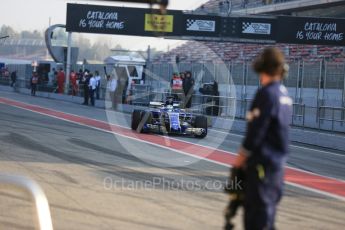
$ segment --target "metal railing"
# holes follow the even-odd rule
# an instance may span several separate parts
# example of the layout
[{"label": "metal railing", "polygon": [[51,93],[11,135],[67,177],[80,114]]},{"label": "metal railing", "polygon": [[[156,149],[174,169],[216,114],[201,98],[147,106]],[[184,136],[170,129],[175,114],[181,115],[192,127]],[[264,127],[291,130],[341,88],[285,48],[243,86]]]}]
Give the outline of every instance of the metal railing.
[{"label": "metal railing", "polygon": [[10,185],[20,189],[28,193],[32,198],[35,204],[37,215],[39,228],[42,230],[53,230],[51,215],[49,207],[48,201],[43,191],[39,185],[34,181],[25,177],[12,175],[0,174],[0,185]]},{"label": "metal railing", "polygon": [[[307,128],[344,133],[345,133],[345,107],[313,106],[309,106],[303,103],[294,103],[292,108],[291,125],[295,127]],[[189,110],[196,113],[208,116],[219,117],[230,119],[236,118],[237,119],[244,120],[252,102],[252,98],[239,99],[235,97],[217,96],[212,95],[192,94],[192,106]],[[134,93],[131,103],[134,105],[146,106],[151,101],[164,101],[167,95],[172,95],[170,91],[160,92],[162,91],[140,91]],[[140,99],[145,96],[145,100],[141,100],[137,104],[135,93],[138,93]],[[176,95],[182,100],[186,97],[180,93]],[[330,124],[326,124],[327,121]]]},{"label": "metal railing", "polygon": [[[292,115],[291,124],[294,126],[300,126],[304,128],[305,126],[305,111],[306,105],[304,104],[300,104],[294,103],[292,109]],[[301,121],[302,119],[302,124],[296,123],[296,119],[297,120]]]},{"label": "metal railing", "polygon": [[345,107],[334,107],[324,106],[320,106],[318,109],[318,127],[320,130],[324,122],[330,122],[331,124],[331,130],[333,131],[337,131],[335,124],[338,123],[339,123],[341,127],[344,127],[345,117]]}]

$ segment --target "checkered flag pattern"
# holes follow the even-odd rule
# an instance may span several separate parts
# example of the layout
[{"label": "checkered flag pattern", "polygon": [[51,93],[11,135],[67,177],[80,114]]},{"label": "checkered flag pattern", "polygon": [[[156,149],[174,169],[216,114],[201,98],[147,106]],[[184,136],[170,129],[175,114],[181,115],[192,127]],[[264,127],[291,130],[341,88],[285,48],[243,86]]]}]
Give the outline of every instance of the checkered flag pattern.
[{"label": "checkered flag pattern", "polygon": [[242,31],[245,31],[250,33],[254,33],[255,31],[250,22],[242,22]]},{"label": "checkered flag pattern", "polygon": [[187,28],[188,28],[194,24],[195,20],[191,19],[187,19],[186,25],[187,23]]}]

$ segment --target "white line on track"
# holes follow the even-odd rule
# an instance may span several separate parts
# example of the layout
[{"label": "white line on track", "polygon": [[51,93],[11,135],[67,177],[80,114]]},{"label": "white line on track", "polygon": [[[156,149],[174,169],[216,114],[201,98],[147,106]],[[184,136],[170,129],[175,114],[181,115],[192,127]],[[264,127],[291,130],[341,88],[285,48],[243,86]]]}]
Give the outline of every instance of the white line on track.
[{"label": "white line on track", "polygon": [[[169,136],[162,136],[165,138],[174,140],[182,142],[189,144],[192,144],[200,147],[204,147],[223,152],[227,154],[235,155],[236,157],[237,153],[232,152],[220,149],[210,146],[203,145],[180,139]],[[334,178],[327,176],[319,174],[301,169],[293,167],[287,166],[284,167],[295,170],[306,173],[312,174],[317,176],[321,176],[330,179],[335,179],[341,181],[345,183],[345,180],[338,178]],[[227,133],[225,132],[212,129],[212,131],[214,131],[232,135],[240,137],[244,137],[242,135],[236,134]],[[109,123],[109,124],[121,127],[122,128],[130,130],[130,128],[126,126],[121,125],[112,123]],[[288,182],[286,183],[294,185],[294,183],[290,182]],[[308,188],[301,185],[298,185],[299,187]],[[157,136],[161,136],[163,135],[156,134],[152,134]],[[101,120],[92,119],[92,120],[99,121]],[[233,141],[233,142],[240,143],[240,142]],[[229,165],[225,165],[228,167],[229,167]],[[295,146],[293,147],[297,147],[299,146]],[[316,191],[318,190],[314,190],[312,191]],[[214,162],[211,160],[210,160],[210,161]],[[220,162],[215,162],[218,163]]]},{"label": "white line on track", "polygon": [[[313,151],[317,152],[326,153],[331,155],[342,156],[340,157],[345,157],[345,154],[335,153],[327,151],[315,149],[313,148],[304,147],[296,145],[289,145],[295,148],[297,148]],[[214,129],[210,129],[215,132],[216,132],[230,135],[239,137],[243,138],[244,136],[239,134],[235,134],[222,131]]]},{"label": "white line on track", "polygon": [[315,189],[301,185],[291,182],[284,181],[286,182],[283,182],[291,186],[295,187],[312,192],[318,194],[328,197],[329,197],[345,202],[345,198],[340,196],[325,192]]},{"label": "white line on track", "polygon": [[[296,148],[304,149],[306,150],[318,152],[324,153],[337,156],[345,157],[345,154],[341,154],[327,151],[323,150],[319,150],[317,149],[300,146],[291,144],[290,146]],[[216,132],[224,134],[238,137],[243,138],[244,136],[239,134],[229,133],[231,132],[226,132],[212,128],[209,130]],[[97,109],[105,111],[114,113],[118,113],[127,116],[132,116],[129,114],[123,113],[115,111],[111,111],[97,108]],[[113,124],[125,128],[129,128],[118,124]],[[242,143],[239,141],[233,141],[231,142],[238,143]],[[181,139],[176,139],[179,140]],[[184,141],[187,142],[189,141]],[[174,139],[173,137],[172,139]]]}]

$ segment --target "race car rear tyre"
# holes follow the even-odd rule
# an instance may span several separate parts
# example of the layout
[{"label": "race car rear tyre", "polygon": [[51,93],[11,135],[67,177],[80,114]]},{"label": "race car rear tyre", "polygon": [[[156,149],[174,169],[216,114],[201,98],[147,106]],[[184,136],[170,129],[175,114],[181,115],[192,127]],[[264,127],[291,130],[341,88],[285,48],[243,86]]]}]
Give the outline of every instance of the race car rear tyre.
[{"label": "race car rear tyre", "polygon": [[195,121],[195,128],[202,128],[206,131],[202,134],[200,135],[195,135],[195,137],[200,138],[205,138],[207,136],[207,132],[208,126],[207,118],[203,116],[196,116]]}]

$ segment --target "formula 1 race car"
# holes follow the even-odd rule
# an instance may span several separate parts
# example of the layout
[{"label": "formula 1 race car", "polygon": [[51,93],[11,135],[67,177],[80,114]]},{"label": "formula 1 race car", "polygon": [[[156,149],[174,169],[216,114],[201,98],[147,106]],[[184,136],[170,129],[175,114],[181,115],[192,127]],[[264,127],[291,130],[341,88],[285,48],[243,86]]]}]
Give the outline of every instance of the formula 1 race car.
[{"label": "formula 1 race car", "polygon": [[167,98],[167,102],[150,102],[150,107],[146,110],[134,110],[132,114],[131,128],[141,133],[146,133],[153,132],[167,134],[174,134],[189,135],[194,136],[198,138],[203,138],[207,136],[207,130],[208,126],[207,119],[205,116],[194,115],[180,108],[180,105],[171,98]]}]

